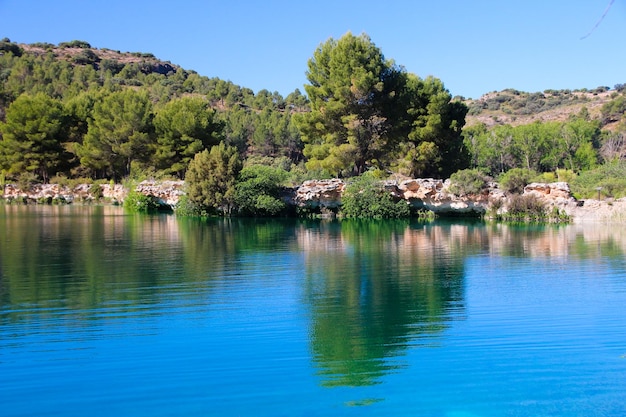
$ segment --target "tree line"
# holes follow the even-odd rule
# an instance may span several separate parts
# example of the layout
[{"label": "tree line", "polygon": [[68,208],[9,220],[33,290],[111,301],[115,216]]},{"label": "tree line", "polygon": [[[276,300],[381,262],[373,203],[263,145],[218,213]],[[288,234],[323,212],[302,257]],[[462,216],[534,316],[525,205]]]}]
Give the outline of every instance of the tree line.
[{"label": "tree line", "polygon": [[140,60],[125,63],[101,57],[84,41],[67,42],[57,48],[47,43],[24,49],[6,39],[0,45],[0,117],[0,167],[8,179],[29,173],[46,183],[54,176],[120,180],[136,171],[151,170],[160,174],[184,178],[189,163],[196,154],[221,143],[235,147],[244,161],[261,157],[282,158],[287,168],[298,166],[312,176],[353,176],[369,169],[396,170],[411,175],[444,176],[465,165],[461,133],[467,108],[461,103],[454,101],[440,80],[432,77],[421,79],[386,58],[366,34],[355,36],[349,33],[338,40],[331,39],[321,45],[309,62],[306,95],[297,90],[285,97],[265,90],[255,93],[232,83],[154,61],[151,54],[136,54]]},{"label": "tree line", "polygon": [[276,213],[281,209],[275,199],[253,199],[256,189],[266,190],[255,194],[275,197],[278,191],[267,184],[305,178],[352,177],[374,172],[379,179],[397,173],[405,176],[447,178],[462,169],[476,169],[495,178],[517,168],[538,174],[560,170],[581,173],[626,156],[623,124],[609,132],[601,129],[607,122],[621,120],[626,108],[622,88],[602,109],[602,119],[593,119],[585,108],[564,122],[536,122],[528,125],[464,126],[469,107],[459,98],[453,98],[440,79],[433,77],[420,78],[385,56],[366,34],[349,34],[321,43],[307,63],[305,93],[297,89],[284,98],[279,93],[262,90],[257,92],[217,78],[210,78],[159,60],[149,53],[129,53],[93,48],[85,41],[65,42],[57,46],[46,43],[19,45],[5,38],[0,44],[0,168],[3,178],[16,181],[22,177],[45,182],[61,178],[116,181],[140,175],[198,180],[196,202],[221,212],[234,211]]}]

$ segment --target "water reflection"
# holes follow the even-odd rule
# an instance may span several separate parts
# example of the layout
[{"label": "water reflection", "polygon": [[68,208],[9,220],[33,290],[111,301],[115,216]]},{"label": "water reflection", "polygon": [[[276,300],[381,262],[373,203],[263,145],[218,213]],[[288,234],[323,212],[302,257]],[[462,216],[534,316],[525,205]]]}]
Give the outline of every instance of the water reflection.
[{"label": "water reflection", "polygon": [[[602,225],[541,226],[524,227],[499,224],[468,223],[366,222],[353,221],[335,222],[316,221],[217,219],[206,220],[178,219],[173,216],[139,216],[126,214],[117,207],[24,207],[0,206],[0,328],[8,323],[18,335],[19,326],[30,323],[52,327],[59,312],[72,316],[71,325],[87,326],[129,319],[127,313],[168,316],[172,302],[209,307],[218,292],[222,303],[242,303],[240,288],[258,292],[266,285],[289,285],[305,313],[310,355],[323,386],[366,386],[380,382],[383,376],[405,365],[402,359],[409,348],[437,346],[454,320],[463,320],[466,314],[465,287],[465,266],[469,256],[607,260],[623,270],[626,251],[626,237],[621,228]],[[292,264],[286,270],[281,267],[284,262]]]},{"label": "water reflection", "polygon": [[379,382],[381,376],[403,364],[389,359],[400,356],[408,346],[437,344],[436,337],[452,318],[463,314],[463,253],[450,244],[455,229],[451,226],[410,225],[403,222],[368,222],[350,221],[313,228],[303,228],[298,235],[306,256],[306,300],[311,309],[311,348],[325,386],[341,385],[352,386],[370,385]]}]

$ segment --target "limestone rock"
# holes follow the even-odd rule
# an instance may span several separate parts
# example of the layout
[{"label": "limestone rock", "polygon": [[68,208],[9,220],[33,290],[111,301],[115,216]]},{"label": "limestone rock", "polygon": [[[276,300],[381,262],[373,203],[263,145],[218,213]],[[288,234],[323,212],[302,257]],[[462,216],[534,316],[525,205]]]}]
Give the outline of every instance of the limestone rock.
[{"label": "limestone rock", "polygon": [[408,179],[410,180],[405,180],[400,183],[399,188],[402,192],[405,199],[435,199],[444,187],[444,181],[437,179]]},{"label": "limestone rock", "polygon": [[183,190],[184,188],[184,181],[161,181],[147,180],[138,184],[135,190],[140,193],[146,195],[156,198],[159,204],[173,206],[177,204],[181,196],[185,194]]},{"label": "limestone rock", "polygon": [[310,180],[306,181],[296,189],[296,193],[294,198],[294,202],[297,206],[302,207],[308,206],[314,208],[322,207],[335,208],[341,204],[341,196],[345,188],[345,183],[340,179],[330,179],[326,180]]}]

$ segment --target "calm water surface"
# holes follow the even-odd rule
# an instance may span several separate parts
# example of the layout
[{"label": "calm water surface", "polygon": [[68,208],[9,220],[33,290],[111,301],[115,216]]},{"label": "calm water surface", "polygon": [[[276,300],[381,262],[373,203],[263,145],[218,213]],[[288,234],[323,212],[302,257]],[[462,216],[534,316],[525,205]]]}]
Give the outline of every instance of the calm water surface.
[{"label": "calm water surface", "polygon": [[115,207],[0,207],[0,416],[431,416],[466,417],[493,416],[626,416],[626,232],[614,226],[519,227],[463,223],[194,220],[163,216],[132,216]]}]

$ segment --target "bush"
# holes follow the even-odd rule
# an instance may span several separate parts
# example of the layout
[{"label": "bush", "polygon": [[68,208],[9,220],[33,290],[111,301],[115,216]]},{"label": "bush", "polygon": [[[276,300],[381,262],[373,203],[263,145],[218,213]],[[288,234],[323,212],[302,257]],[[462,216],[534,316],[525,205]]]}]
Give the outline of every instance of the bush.
[{"label": "bush", "polygon": [[499,220],[521,222],[541,222],[564,223],[569,222],[570,218],[566,213],[554,206],[549,213],[545,203],[540,199],[533,195],[523,195],[515,194],[509,198],[506,207],[506,212],[495,216]]},{"label": "bush", "polygon": [[531,195],[514,195],[510,197],[507,206],[507,210],[509,214],[516,218],[538,218],[545,217],[545,203],[535,196]]},{"label": "bush", "polygon": [[182,195],[179,199],[178,203],[174,206],[174,211],[177,216],[194,217],[205,217],[209,215],[209,213],[201,207],[191,201],[187,195]]},{"label": "bush", "polygon": [[16,57],[18,57],[22,56],[23,52],[22,48],[17,44],[16,43],[12,43],[9,38],[3,38],[0,42],[0,52],[7,52],[12,54]]},{"label": "bush", "polygon": [[103,198],[104,196],[103,190],[100,184],[92,184],[89,189],[89,193],[95,200],[99,200]]},{"label": "bush", "polygon": [[83,49],[87,48],[91,48],[91,46],[88,42],[79,40],[72,40],[74,41],[66,42],[62,42],[58,44],[59,48],[83,48]]},{"label": "bush", "polygon": [[536,172],[531,170],[520,168],[514,168],[501,175],[499,181],[501,188],[507,192],[521,194],[523,191],[525,186],[531,183],[533,178],[537,176]]},{"label": "bush", "polygon": [[464,169],[456,172],[450,176],[450,180],[451,184],[449,188],[449,191],[458,196],[473,195],[479,194],[486,189],[491,178],[478,169]]},{"label": "bush", "polygon": [[240,214],[256,216],[274,216],[279,214],[286,209],[286,205],[281,199],[282,183],[287,179],[288,174],[284,169],[263,165],[252,165],[243,168],[240,174],[235,193],[235,202],[239,210]]},{"label": "bush", "polygon": [[137,192],[133,190],[129,192],[123,203],[123,207],[128,210],[132,212],[145,213],[154,212],[159,209],[159,204],[153,197],[142,194]]},{"label": "bush", "polygon": [[90,49],[84,49],[79,53],[74,56],[73,62],[80,65],[93,65],[99,62],[100,60],[99,56]]},{"label": "bush", "polygon": [[213,211],[229,215],[234,207],[235,197],[235,185],[242,165],[237,148],[221,143],[212,147],[210,151],[205,150],[196,154],[189,164],[185,179],[189,198],[191,202],[207,211]]},{"label": "bush", "polygon": [[17,179],[17,185],[19,189],[25,192],[30,191],[33,186],[39,182],[37,176],[32,172],[27,171],[20,173]]},{"label": "bush", "polygon": [[598,198],[598,188],[600,188],[600,196],[619,198],[626,197],[626,162],[618,161],[619,162],[605,164],[595,169],[582,172],[570,182],[570,187],[576,198]]},{"label": "bush", "polygon": [[390,193],[385,190],[383,184],[368,173],[362,175],[353,179],[346,187],[343,194],[342,199],[341,213],[346,217],[353,218],[373,218],[377,219],[390,218],[398,218],[409,217],[411,213],[410,208],[407,202],[403,200],[396,201]]}]

